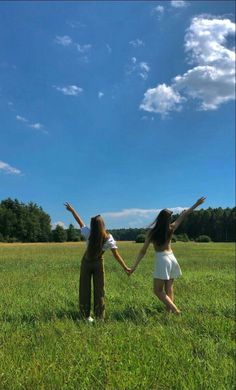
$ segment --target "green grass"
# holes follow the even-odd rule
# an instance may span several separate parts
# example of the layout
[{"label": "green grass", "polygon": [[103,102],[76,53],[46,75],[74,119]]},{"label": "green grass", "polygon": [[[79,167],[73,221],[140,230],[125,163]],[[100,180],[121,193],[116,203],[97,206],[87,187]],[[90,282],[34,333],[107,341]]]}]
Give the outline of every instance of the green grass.
[{"label": "green grass", "polygon": [[[84,243],[70,244],[0,245],[0,289],[1,293],[0,306],[0,389],[12,390],[65,389],[88,390],[208,390],[232,390],[234,386],[234,244],[215,244],[177,243],[172,246],[183,272],[183,276],[175,284],[175,302],[182,311],[182,316],[167,315],[162,303],[157,300],[152,292],[153,249],[151,249],[132,277],[127,277],[108,251],[105,255],[106,279],[106,323],[86,324],[78,318],[78,287],[80,259],[84,250]],[[130,266],[141,245],[132,243],[120,243],[118,248]]]}]

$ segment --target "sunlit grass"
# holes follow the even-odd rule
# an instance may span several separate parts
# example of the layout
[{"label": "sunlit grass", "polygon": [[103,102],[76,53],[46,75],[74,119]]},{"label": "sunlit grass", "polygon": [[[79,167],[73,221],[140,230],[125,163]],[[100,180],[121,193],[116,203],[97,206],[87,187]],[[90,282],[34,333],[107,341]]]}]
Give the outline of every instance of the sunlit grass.
[{"label": "sunlit grass", "polygon": [[[91,326],[78,319],[78,285],[80,260],[85,247],[84,243],[72,244],[6,244],[0,245],[0,286],[1,290],[0,309],[0,389],[16,390],[21,389],[34,390],[38,389],[121,390],[185,390],[197,389],[228,390],[234,387],[234,244],[213,244],[179,243],[172,245],[183,272],[183,277],[176,282],[175,289],[176,303],[182,311],[182,316],[167,315],[162,304],[154,297],[152,290],[153,250],[151,249],[132,277],[128,278],[110,253],[105,254],[106,280],[106,321]],[[141,245],[133,243],[119,243],[119,248],[128,265],[132,264]]]}]

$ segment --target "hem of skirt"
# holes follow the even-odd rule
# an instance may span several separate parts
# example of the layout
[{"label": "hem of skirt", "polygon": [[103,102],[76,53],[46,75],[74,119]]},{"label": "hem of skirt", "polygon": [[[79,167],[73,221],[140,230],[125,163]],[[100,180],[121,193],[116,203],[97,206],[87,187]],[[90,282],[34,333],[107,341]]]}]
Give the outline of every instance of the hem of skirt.
[{"label": "hem of skirt", "polygon": [[169,254],[173,254],[173,251],[171,250],[165,250],[161,251],[155,251],[156,254],[166,253]]},{"label": "hem of skirt", "polygon": [[181,277],[183,275],[179,275],[174,277],[168,277],[170,278],[166,277],[162,277],[154,275],[153,274],[153,278],[156,279],[164,280],[177,279]]}]

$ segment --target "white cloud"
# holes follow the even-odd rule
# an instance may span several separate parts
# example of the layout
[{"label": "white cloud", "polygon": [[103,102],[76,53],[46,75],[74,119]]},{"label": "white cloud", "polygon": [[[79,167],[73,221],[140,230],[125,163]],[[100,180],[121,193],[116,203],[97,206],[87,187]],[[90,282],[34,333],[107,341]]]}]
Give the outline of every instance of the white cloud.
[{"label": "white cloud", "polygon": [[[127,226],[134,227],[144,227],[150,225],[162,209],[146,209],[132,208],[130,209],[124,209],[120,211],[114,212],[106,212],[102,213],[102,217],[103,216],[107,224],[116,227],[123,227]],[[186,208],[180,207],[172,207],[168,209],[174,212],[172,214],[178,214],[182,212]]]},{"label": "white cloud", "polygon": [[234,81],[231,77],[227,77],[224,71],[220,71],[214,67],[210,66],[198,66],[186,72],[186,73],[181,76],[175,77],[175,88],[184,89],[187,94],[192,98],[196,98],[201,100],[202,102],[200,106],[201,110],[212,110],[216,109],[223,103],[234,99],[235,95],[234,85]]},{"label": "white cloud", "polygon": [[146,80],[148,77],[148,73],[150,70],[150,69],[149,65],[145,62],[141,62],[139,65],[139,66],[141,70],[141,72],[139,74],[142,78]]},{"label": "white cloud", "polygon": [[86,44],[82,45],[77,43],[76,45],[77,49],[80,53],[84,53],[89,51],[92,47],[92,45],[90,44]]},{"label": "white cloud", "polygon": [[149,120],[154,121],[154,117],[152,116],[153,117],[147,116],[143,116],[142,115],[141,120],[149,121],[147,120],[151,121]]},{"label": "white cloud", "polygon": [[71,20],[73,21],[68,21],[66,22],[67,24],[68,25],[72,28],[83,28],[87,26],[83,23],[79,21],[75,21]]},{"label": "white cloud", "polygon": [[58,221],[53,223],[52,224],[52,228],[54,229],[57,227],[55,226],[60,226],[64,228],[65,229],[67,229],[67,227],[64,222],[60,221]]},{"label": "white cloud", "polygon": [[19,121],[26,123],[29,121],[25,118],[19,115],[16,115],[16,119]]},{"label": "white cloud", "polygon": [[161,19],[163,15],[165,10],[164,6],[160,5],[156,6],[152,11],[152,15],[153,14],[157,15],[159,19]]},{"label": "white cloud", "polygon": [[140,64],[140,68],[146,72],[149,72],[150,68],[146,62],[141,62]]},{"label": "white cloud", "polygon": [[137,38],[137,39],[129,41],[129,43],[132,47],[136,48],[142,46],[144,46],[144,43],[141,39]]},{"label": "white cloud", "polygon": [[155,10],[155,11],[159,13],[163,13],[164,11],[164,6],[159,5],[153,9]]},{"label": "white cloud", "polygon": [[139,108],[145,111],[158,113],[165,117],[169,112],[174,110],[177,111],[181,110],[182,104],[185,100],[185,98],[181,97],[179,93],[175,91],[172,87],[168,86],[165,84],[161,84],[155,88],[149,89],[145,92],[143,100]]},{"label": "white cloud", "polygon": [[21,122],[27,124],[27,127],[29,127],[37,130],[42,130],[42,132],[46,134],[48,134],[48,132],[44,129],[43,131],[42,129],[45,127],[40,123],[38,122],[34,123],[30,123],[30,121],[24,117],[19,115],[16,115],[16,119]]},{"label": "white cloud", "polygon": [[142,216],[143,217],[147,217],[151,214],[155,213],[155,214],[159,212],[161,210],[157,209],[144,209],[132,208],[130,209],[124,209],[120,211],[114,212],[107,212],[103,213],[103,216],[105,216],[113,218],[118,218],[129,217],[133,216],[138,217]]},{"label": "white cloud", "polygon": [[233,47],[228,47],[227,42],[228,36],[234,36],[235,30],[235,24],[228,19],[221,19],[199,16],[192,19],[191,24],[186,33],[185,38],[185,50],[188,56],[188,62],[195,66],[187,71],[182,75],[175,76],[170,87],[163,84],[151,89],[147,90],[140,108],[147,111],[152,111],[164,115],[173,110],[180,109],[179,103],[182,103],[188,99],[197,99],[200,103],[199,108],[203,110],[212,110],[216,109],[223,103],[235,99],[235,55]]},{"label": "white cloud", "polygon": [[73,42],[70,36],[66,35],[62,36],[56,36],[55,40],[55,44],[56,43],[63,46],[68,46],[72,45]]},{"label": "white cloud", "polygon": [[218,66],[229,66],[232,70],[232,61],[235,58],[233,50],[226,47],[226,38],[230,35],[234,38],[235,30],[235,24],[228,19],[205,18],[200,16],[192,19],[191,24],[187,31],[185,38],[185,46],[186,52],[190,52],[190,59],[202,65],[216,64]]},{"label": "white cloud", "polygon": [[[66,35],[64,36],[57,36],[54,41],[56,43],[62,46],[67,47],[71,46],[77,49],[77,50],[80,54],[84,54],[89,52],[91,50],[92,46],[91,44],[81,44],[77,42],[74,42],[70,36]],[[80,59],[81,60],[84,62],[88,62],[88,60],[87,56],[80,57]]]},{"label": "white cloud", "polygon": [[9,165],[9,164],[2,161],[0,161],[0,171],[4,171],[2,172],[9,174],[13,174],[17,175],[21,174],[21,171],[20,170]]},{"label": "white cloud", "polygon": [[141,61],[143,62],[137,62],[137,58],[136,57],[132,57],[131,60],[131,65],[130,63],[127,67],[127,74],[130,74],[135,73],[145,80],[148,78],[148,74],[150,70],[150,66],[146,63],[148,62]]},{"label": "white cloud", "polygon": [[139,74],[141,78],[143,78],[145,81],[148,77],[148,74],[144,72],[140,72]]},{"label": "white cloud", "polygon": [[57,90],[61,92],[65,95],[72,96],[78,96],[83,90],[82,88],[75,85],[70,85],[68,86],[63,87],[55,86],[53,87],[57,89]]},{"label": "white cloud", "polygon": [[183,0],[172,0],[171,2],[171,6],[175,8],[182,8],[187,6],[187,2]]},{"label": "white cloud", "polygon": [[35,123],[28,126],[37,130],[39,130],[43,128],[43,125],[39,123]]},{"label": "white cloud", "polygon": [[235,98],[235,53],[233,48],[228,48],[226,38],[230,35],[234,36],[235,30],[235,24],[228,19],[208,19],[201,17],[195,17],[192,21],[191,25],[188,30],[185,39],[185,49],[189,56],[190,63],[197,63],[197,66],[189,70],[181,76],[174,77],[174,85],[178,90],[182,90],[191,97],[201,100],[201,109],[206,110],[217,109],[219,105]]},{"label": "white cloud", "polygon": [[100,91],[98,93],[98,98],[101,99],[104,95],[104,93]]}]

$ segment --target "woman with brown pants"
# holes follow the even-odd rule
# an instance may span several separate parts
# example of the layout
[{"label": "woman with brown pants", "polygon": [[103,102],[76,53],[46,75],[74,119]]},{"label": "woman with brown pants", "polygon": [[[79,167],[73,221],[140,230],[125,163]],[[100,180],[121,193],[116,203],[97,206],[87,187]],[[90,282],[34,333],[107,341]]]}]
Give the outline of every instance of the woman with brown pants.
[{"label": "woman with brown pants", "polygon": [[105,304],[104,300],[105,296],[104,283],[104,263],[103,254],[107,249],[111,249],[113,255],[128,275],[130,270],[127,266],[117,250],[118,248],[114,239],[113,236],[106,231],[104,222],[100,214],[92,218],[91,217],[90,228],[88,228],[80,217],[69,203],[65,203],[67,210],[71,212],[81,229],[81,233],[85,238],[87,242],[87,247],[81,262],[80,275],[79,302],[81,315],[90,322],[94,322],[91,316],[90,318],[91,302],[91,281],[93,278],[94,302],[94,314],[96,318],[104,319],[105,313]]}]

